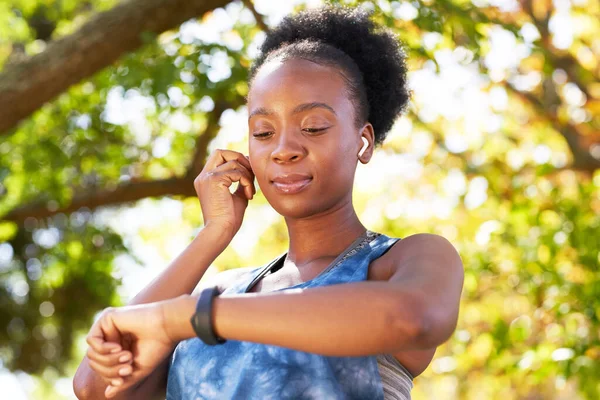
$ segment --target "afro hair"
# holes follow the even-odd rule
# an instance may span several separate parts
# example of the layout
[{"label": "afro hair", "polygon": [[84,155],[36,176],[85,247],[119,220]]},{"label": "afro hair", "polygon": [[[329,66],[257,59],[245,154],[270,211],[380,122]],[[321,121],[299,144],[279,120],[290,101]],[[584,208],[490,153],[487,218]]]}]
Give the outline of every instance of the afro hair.
[{"label": "afro hair", "polygon": [[407,71],[405,53],[399,40],[392,31],[376,24],[370,18],[371,12],[364,9],[327,4],[317,8],[308,9],[286,16],[278,25],[268,32],[260,48],[260,54],[254,61],[249,71],[250,86],[260,67],[273,59],[285,59],[302,58],[318,63],[336,67],[342,72],[355,108],[356,125],[360,126],[368,121],[372,124],[375,134],[375,144],[381,144],[397,118],[406,109],[410,95],[406,75]]}]

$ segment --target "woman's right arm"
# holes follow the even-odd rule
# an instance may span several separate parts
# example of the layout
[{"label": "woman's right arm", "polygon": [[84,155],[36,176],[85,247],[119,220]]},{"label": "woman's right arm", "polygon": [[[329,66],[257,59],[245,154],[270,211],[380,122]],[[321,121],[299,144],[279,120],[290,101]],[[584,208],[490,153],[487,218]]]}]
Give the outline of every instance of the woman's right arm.
[{"label": "woman's right arm", "polygon": [[[254,185],[254,175],[249,159],[239,152],[217,148],[208,158],[204,168],[194,181],[194,186],[200,202],[205,226],[187,247],[167,268],[144,289],[127,304],[130,305],[143,304],[175,298],[185,294],[191,294],[210,265],[225,249],[241,226],[247,205],[256,192]],[[117,361],[125,351],[112,355],[105,348],[89,350],[76,372],[73,382],[74,391],[79,399],[105,399],[106,381],[90,365],[90,360],[103,376],[118,378],[118,369],[125,366]],[[159,367],[152,371],[144,379],[118,394],[117,399],[150,399],[165,388],[169,356]],[[218,274],[214,279],[213,285],[230,281],[235,276],[239,275],[240,271],[230,270]],[[229,189],[234,182],[239,182],[237,190],[232,194]],[[106,365],[114,366],[108,369]]]},{"label": "woman's right arm", "polygon": [[[191,294],[209,266],[228,245],[231,240],[225,230],[216,225],[207,224],[180,255],[155,279],[127,304],[131,305],[149,303],[177,297],[184,294]],[[80,400],[95,399],[105,399],[104,394],[107,384],[90,366],[86,355],[78,368],[73,381],[73,387],[76,395]],[[116,397],[116,399],[150,399],[165,392],[169,356],[161,366],[139,383]],[[223,285],[225,280],[240,271],[230,270],[218,274],[211,280],[210,285]]]}]

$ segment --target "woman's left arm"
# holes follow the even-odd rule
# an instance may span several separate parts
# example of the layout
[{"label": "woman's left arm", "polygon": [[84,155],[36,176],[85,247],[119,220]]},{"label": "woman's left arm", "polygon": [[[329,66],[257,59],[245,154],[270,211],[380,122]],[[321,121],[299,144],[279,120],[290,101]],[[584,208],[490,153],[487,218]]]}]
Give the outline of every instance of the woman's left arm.
[{"label": "woman's left arm", "polygon": [[[390,249],[393,262],[390,280],[386,281],[369,281],[304,289],[294,289],[265,293],[252,293],[221,296],[214,299],[213,317],[215,333],[221,338],[267,344],[330,356],[360,356],[436,347],[447,340],[456,328],[464,275],[462,262],[455,248],[443,237],[431,234],[418,234],[406,238]],[[182,296],[163,303],[167,335],[176,341],[196,336],[189,321],[197,302],[197,296]]]},{"label": "woman's left arm", "polygon": [[[356,356],[395,353],[405,350],[434,348],[449,339],[456,326],[464,274],[461,259],[452,245],[440,235],[418,234],[404,239],[389,250],[394,261],[389,280],[352,283],[305,289],[291,289],[274,292],[229,295],[216,297],[213,304],[213,317],[215,333],[225,339],[262,343],[330,356]],[[179,341],[196,336],[189,319],[195,312],[197,300],[196,295],[183,295],[178,298],[152,303],[106,310],[90,330],[88,340],[97,342],[99,346],[109,345],[107,338],[112,331],[129,335],[133,341],[133,371],[123,377],[127,383],[127,375],[139,373],[137,366],[152,368],[167,356],[168,351]]]}]

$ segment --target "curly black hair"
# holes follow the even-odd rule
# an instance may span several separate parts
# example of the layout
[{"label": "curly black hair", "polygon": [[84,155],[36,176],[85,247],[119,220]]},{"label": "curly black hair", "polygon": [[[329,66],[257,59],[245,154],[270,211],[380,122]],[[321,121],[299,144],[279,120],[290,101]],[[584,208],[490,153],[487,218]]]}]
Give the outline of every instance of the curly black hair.
[{"label": "curly black hair", "polygon": [[286,16],[278,25],[268,32],[260,48],[260,54],[254,61],[249,70],[249,87],[260,67],[271,60],[300,58],[324,65],[338,67],[347,85],[349,96],[355,107],[355,123],[358,128],[368,121],[372,124],[375,134],[375,145],[382,143],[398,116],[406,109],[410,95],[406,77],[407,69],[405,60],[406,56],[401,43],[392,31],[376,24],[370,17],[372,13],[360,7],[354,8],[329,4],[320,7],[303,10],[298,13]]}]

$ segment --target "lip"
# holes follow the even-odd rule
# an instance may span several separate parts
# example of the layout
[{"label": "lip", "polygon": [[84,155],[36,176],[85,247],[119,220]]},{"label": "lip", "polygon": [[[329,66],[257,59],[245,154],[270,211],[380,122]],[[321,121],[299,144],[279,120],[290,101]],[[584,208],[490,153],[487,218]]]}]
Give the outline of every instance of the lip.
[{"label": "lip", "polygon": [[275,177],[271,182],[274,186],[276,190],[283,194],[294,194],[299,192],[306,188],[312,181],[312,177],[302,174],[287,174]]},{"label": "lip", "polygon": [[270,181],[275,182],[286,184],[289,184],[310,179],[313,179],[310,175],[298,173],[289,173],[285,174],[282,174],[275,177]]}]

